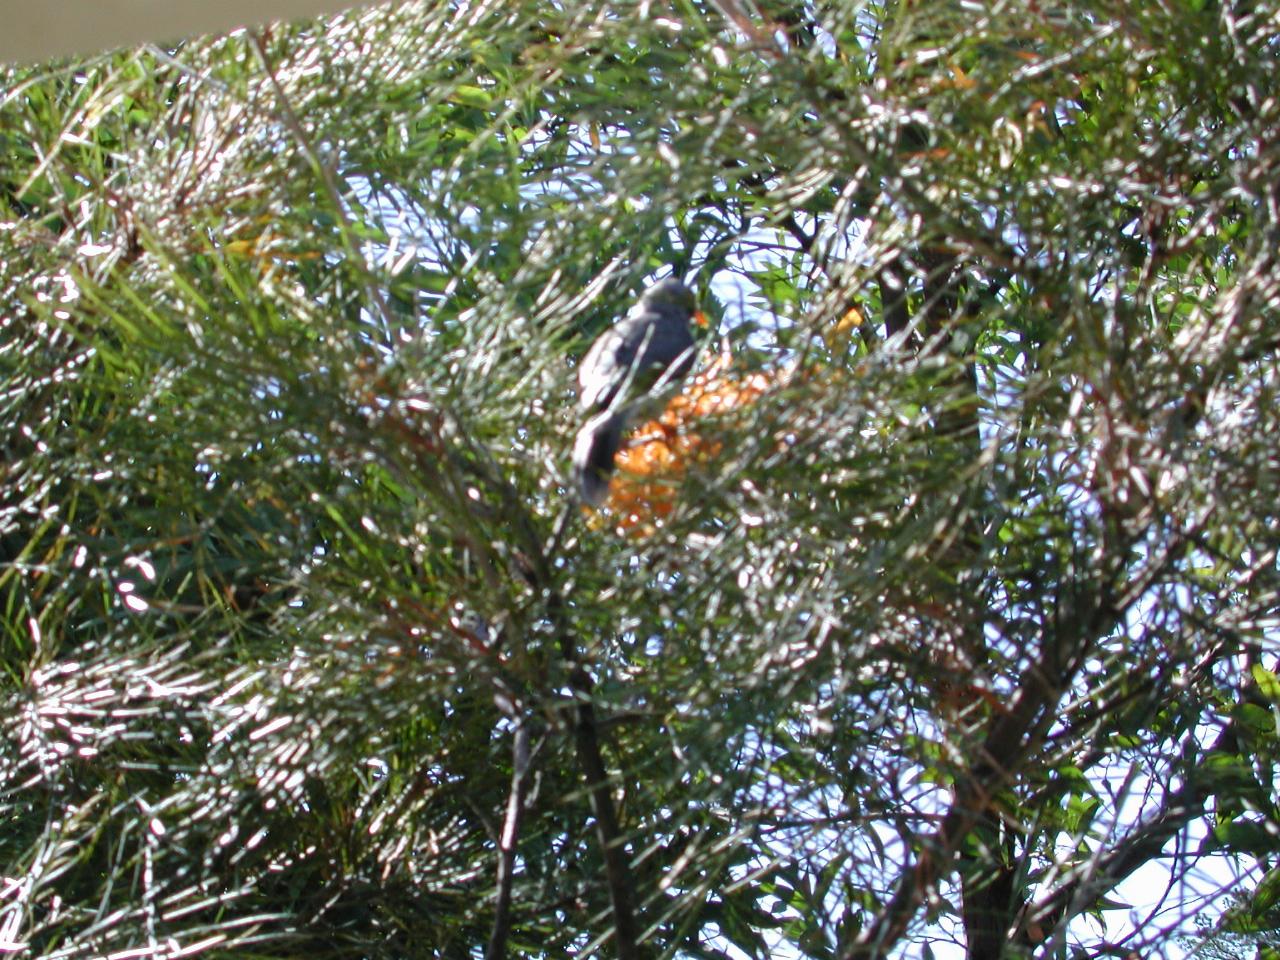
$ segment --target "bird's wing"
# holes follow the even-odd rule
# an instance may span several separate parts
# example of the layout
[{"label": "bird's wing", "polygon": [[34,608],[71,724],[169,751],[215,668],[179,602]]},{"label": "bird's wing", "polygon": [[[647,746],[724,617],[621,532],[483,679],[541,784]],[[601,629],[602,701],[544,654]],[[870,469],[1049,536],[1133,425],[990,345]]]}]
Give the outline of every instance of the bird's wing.
[{"label": "bird's wing", "polygon": [[581,362],[578,372],[581,405],[589,409],[607,406],[625,381],[644,341],[642,329],[630,317],[603,333],[593,344]]},{"label": "bird's wing", "polygon": [[604,333],[589,349],[579,368],[580,403],[586,409],[600,409],[608,406],[630,377],[637,382],[637,386],[646,388],[674,363],[681,360],[681,368],[675,372],[677,376],[683,375],[692,361],[693,338],[686,320],[674,318],[659,310],[652,309],[632,314]]}]

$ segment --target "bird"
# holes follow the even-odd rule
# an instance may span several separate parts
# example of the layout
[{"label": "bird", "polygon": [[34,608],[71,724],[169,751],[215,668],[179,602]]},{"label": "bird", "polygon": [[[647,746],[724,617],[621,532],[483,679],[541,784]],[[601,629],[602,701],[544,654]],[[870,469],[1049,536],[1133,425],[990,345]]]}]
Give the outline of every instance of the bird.
[{"label": "bird", "polygon": [[615,458],[628,425],[642,415],[652,395],[683,378],[693,364],[696,344],[690,322],[705,323],[693,291],[673,276],[649,286],[629,313],[595,340],[578,367],[579,405],[591,415],[577,433],[572,454],[572,466],[583,501],[590,507],[598,507],[607,494]]}]

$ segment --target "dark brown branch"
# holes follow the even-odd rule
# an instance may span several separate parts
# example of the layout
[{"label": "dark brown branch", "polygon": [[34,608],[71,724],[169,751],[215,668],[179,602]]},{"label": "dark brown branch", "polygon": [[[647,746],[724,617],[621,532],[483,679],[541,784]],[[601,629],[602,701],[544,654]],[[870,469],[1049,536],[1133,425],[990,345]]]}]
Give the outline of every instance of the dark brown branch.
[{"label": "dark brown branch", "polygon": [[[550,566],[536,541],[531,547],[535,561],[526,572],[533,584],[546,591],[548,612],[559,631],[559,647],[562,659],[570,669],[570,684],[576,700],[573,725],[577,758],[587,784],[589,801],[596,828],[614,920],[614,936],[618,960],[636,960],[640,957],[639,942],[639,926],[635,916],[633,880],[610,790],[608,773],[603,757],[600,734],[601,724],[592,702],[593,680],[581,662],[577,646],[564,622],[562,598],[551,586]],[[563,532],[564,517],[551,540],[556,541]]]},{"label": "dark brown branch", "polygon": [[893,897],[842,956],[843,960],[868,960],[885,956],[903,935],[927,893],[953,869],[958,852],[971,831],[987,813],[992,797],[1003,788],[1039,733],[1048,728],[1054,717],[1052,709],[1062,685],[1048,682],[1056,657],[1048,651],[1024,673],[1019,695],[1009,712],[995,719],[979,756],[968,776],[959,781],[953,801],[937,830],[923,843],[917,861],[900,874]]},{"label": "dark brown branch", "polygon": [[614,916],[615,938],[619,960],[634,960],[639,957],[638,926],[635,918],[633,884],[619,825],[610,792],[608,775],[603,759],[599,736],[599,725],[591,698],[592,683],[585,669],[578,667],[571,685],[581,701],[577,704],[574,730],[578,758],[588,785],[588,793],[604,864],[607,884]]},{"label": "dark brown branch", "polygon": [[[548,610],[560,631],[559,645],[562,658],[571,669],[570,684],[576,699],[573,724],[577,758],[587,784],[589,801],[596,828],[613,915],[617,958],[621,960],[639,959],[639,926],[635,916],[633,882],[620,827],[610,792],[609,778],[603,756],[600,733],[601,725],[592,701],[593,683],[588,671],[580,662],[576,645],[562,621],[562,602],[559,595],[546,586],[549,594]],[[545,583],[547,564],[541,555],[536,577]]]},{"label": "dark brown branch", "polygon": [[610,790],[608,773],[603,757],[600,733],[601,725],[592,703],[593,682],[581,659],[577,644],[565,621],[563,600],[554,583],[548,552],[559,545],[575,507],[568,506],[553,526],[551,536],[545,540],[535,532],[521,500],[496,469],[488,479],[493,488],[499,491],[505,510],[505,518],[525,546],[516,564],[518,574],[545,598],[546,611],[557,630],[560,655],[570,673],[570,683],[575,699],[573,726],[577,758],[587,784],[589,801],[596,826],[614,920],[614,936],[618,960],[636,960],[640,957],[639,928],[634,909],[634,884]]},{"label": "dark brown branch", "polygon": [[497,895],[493,927],[485,956],[487,960],[499,960],[506,956],[506,947],[511,925],[511,906],[516,852],[523,814],[530,755],[528,728],[524,722],[518,720],[513,735],[512,779],[501,833],[498,840]]},{"label": "dark brown branch", "polygon": [[780,222],[783,227],[797,242],[803,252],[807,254],[811,253],[816,237],[806,232],[792,213],[788,213]]},{"label": "dark brown branch", "polygon": [[[1060,643],[1045,643],[1037,660],[1024,671],[1018,685],[1019,692],[1009,710],[992,718],[984,743],[969,771],[957,781],[955,796],[938,829],[923,842],[915,865],[908,865],[899,876],[893,896],[850,947],[841,953],[842,960],[868,960],[885,956],[902,937],[929,892],[953,870],[968,835],[991,813],[991,799],[1009,783],[1027,756],[1035,750],[1058,717],[1054,708],[1063,690],[1068,689],[1081,664],[1090,639],[1108,633],[1124,614],[1113,601],[1112,589],[1104,580],[1087,607],[1084,595],[1075,597],[1077,616],[1060,625]],[[1116,570],[1123,569],[1125,551],[1118,545],[1109,553]]]},{"label": "dark brown branch", "polygon": [[[931,341],[939,341],[957,365],[950,385],[959,397],[940,410],[935,431],[941,441],[957,444],[967,467],[977,463],[982,453],[979,425],[979,400],[976,361],[965,325],[966,313],[962,301],[960,262],[956,257],[925,248],[922,255],[928,272],[923,281],[925,335]],[[960,854],[962,916],[970,960],[984,960],[1000,956],[1013,915],[1017,852],[1012,836],[1006,836],[998,814],[987,809],[988,791],[981,796],[983,807],[970,826],[972,835]],[[974,574],[981,564],[981,517],[972,510],[962,522],[960,534],[947,551],[946,561],[957,571],[957,582]],[[988,659],[984,623],[989,614],[984,608],[972,607],[962,614],[960,644],[970,668],[982,670]]]}]

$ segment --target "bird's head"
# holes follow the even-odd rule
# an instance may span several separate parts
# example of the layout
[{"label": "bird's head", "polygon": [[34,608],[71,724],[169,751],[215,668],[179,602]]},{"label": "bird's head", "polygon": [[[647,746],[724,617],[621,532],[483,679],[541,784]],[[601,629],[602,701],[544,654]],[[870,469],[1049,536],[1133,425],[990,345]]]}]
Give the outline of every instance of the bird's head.
[{"label": "bird's head", "polygon": [[706,327],[708,322],[704,313],[698,309],[697,294],[678,279],[670,277],[655,284],[645,291],[638,306],[640,310],[677,311],[688,317],[699,327]]}]

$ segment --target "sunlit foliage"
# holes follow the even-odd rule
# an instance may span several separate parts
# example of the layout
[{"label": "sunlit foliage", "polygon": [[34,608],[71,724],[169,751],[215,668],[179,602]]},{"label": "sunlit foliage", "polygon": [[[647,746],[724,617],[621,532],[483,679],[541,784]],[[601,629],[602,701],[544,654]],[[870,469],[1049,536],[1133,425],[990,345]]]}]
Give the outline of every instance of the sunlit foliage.
[{"label": "sunlit foliage", "polygon": [[[457,0],[408,4],[0,73],[0,949],[31,957],[916,956],[1155,956],[1271,914],[1280,812],[1276,805],[1280,324],[1280,34],[1275,3],[932,3]],[[690,281],[715,324],[696,378],[633,437],[605,510],[584,513],[569,479],[575,360],[651,279],[673,272]]]}]

